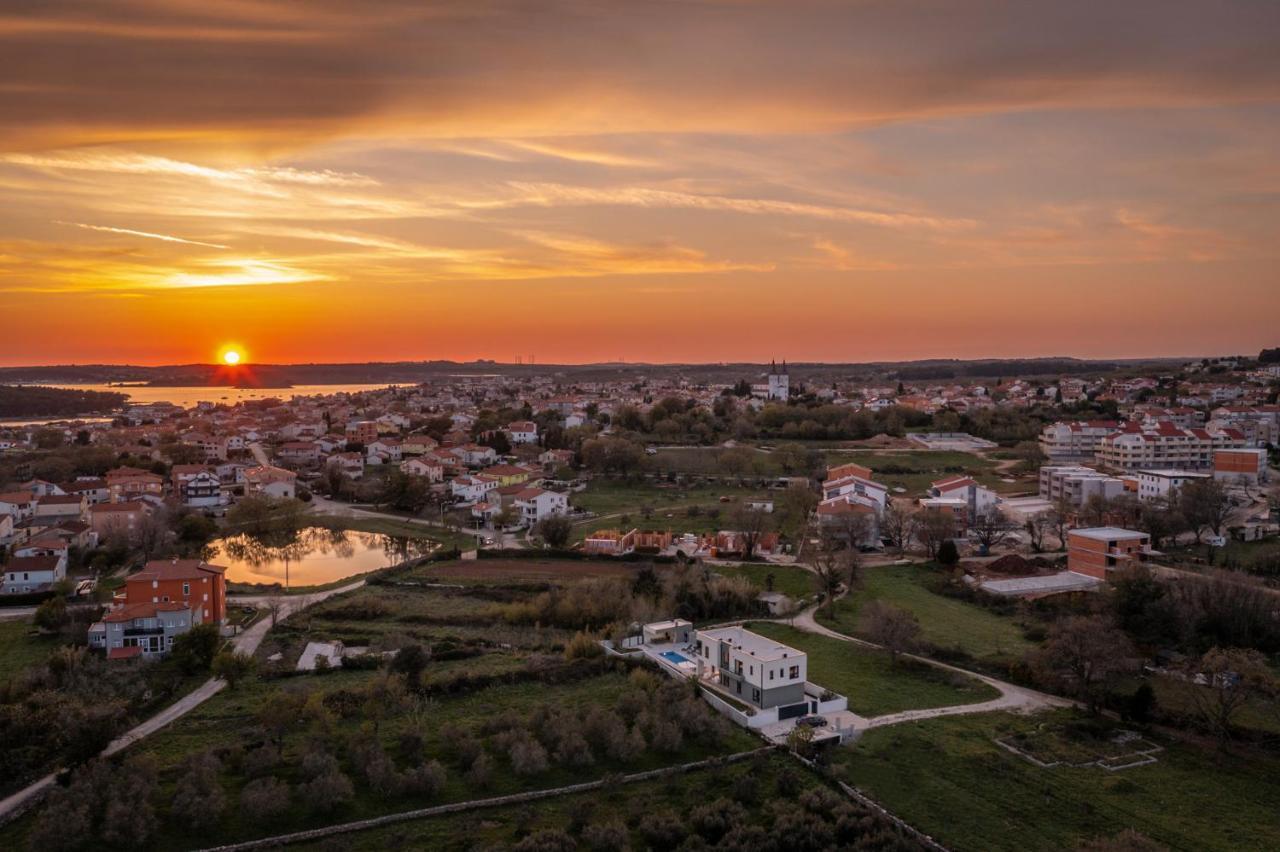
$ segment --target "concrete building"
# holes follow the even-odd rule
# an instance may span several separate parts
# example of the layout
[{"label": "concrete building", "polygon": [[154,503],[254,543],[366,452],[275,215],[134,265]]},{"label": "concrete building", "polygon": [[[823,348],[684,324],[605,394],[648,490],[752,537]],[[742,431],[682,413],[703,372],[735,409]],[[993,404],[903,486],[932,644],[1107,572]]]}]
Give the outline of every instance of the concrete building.
[{"label": "concrete building", "polygon": [[797,705],[799,715],[805,713],[805,684],[807,676],[807,658],[804,653],[740,627],[736,626],[695,632],[695,645],[699,678],[713,680],[727,692],[745,702],[762,709]]},{"label": "concrete building", "polygon": [[1259,448],[1240,448],[1215,451],[1213,473],[1215,478],[1233,483],[1257,484],[1268,480],[1267,450]]},{"label": "concrete building", "polygon": [[1119,471],[1171,469],[1209,471],[1213,469],[1213,455],[1216,450],[1242,448],[1247,444],[1244,435],[1235,429],[1224,429],[1213,431],[1198,428],[1184,429],[1169,423],[1161,423],[1152,428],[1128,423],[1124,429],[1103,438],[1096,455],[1097,461],[1104,467]]},{"label": "concrete building", "polygon": [[1205,472],[1178,470],[1143,470],[1137,472],[1138,486],[1138,497],[1140,501],[1149,502],[1158,500],[1171,501],[1176,498],[1177,494],[1188,482],[1209,478],[1212,474]]},{"label": "concrete building", "polygon": [[1111,527],[1075,529],[1068,533],[1068,571],[1106,580],[1108,571],[1112,571],[1143,560],[1150,554],[1150,536],[1143,532]]},{"label": "concrete building", "polygon": [[785,359],[780,370],[775,362],[771,362],[771,366],[768,379],[767,399],[785,402],[789,399],[789,373]]},{"label": "concrete building", "polygon": [[155,658],[171,652],[175,638],[204,621],[204,610],[200,605],[179,601],[166,602],[129,604],[108,612],[101,621],[89,627],[88,638],[90,647],[106,649],[108,659]]},{"label": "concrete building", "polygon": [[969,523],[973,522],[977,517],[1000,502],[998,495],[990,489],[977,483],[970,477],[960,475],[933,482],[929,490],[930,497],[940,500],[960,500],[964,502]]},{"label": "concrete building", "polygon": [[1108,500],[1118,497],[1125,492],[1125,484],[1122,479],[1104,474],[1092,468],[1076,465],[1046,465],[1039,469],[1039,495],[1042,499],[1055,503],[1060,500],[1065,500],[1076,508],[1082,507],[1092,496]]},{"label": "concrete building", "polygon": [[4,580],[0,595],[40,593],[47,590],[66,576],[67,558],[65,551],[57,555],[14,556],[4,567]]},{"label": "concrete building", "polygon": [[1093,421],[1063,422],[1045,425],[1039,440],[1041,450],[1050,462],[1084,461],[1093,459],[1104,437],[1115,432],[1121,425],[1116,421]]}]

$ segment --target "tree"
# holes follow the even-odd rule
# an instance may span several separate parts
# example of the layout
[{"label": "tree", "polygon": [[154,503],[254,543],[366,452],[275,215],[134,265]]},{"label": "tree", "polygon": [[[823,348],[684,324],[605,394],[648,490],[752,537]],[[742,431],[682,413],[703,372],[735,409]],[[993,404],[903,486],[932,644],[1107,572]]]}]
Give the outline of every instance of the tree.
[{"label": "tree", "polygon": [[1241,710],[1252,700],[1258,697],[1275,698],[1280,685],[1263,655],[1253,649],[1223,648],[1214,647],[1188,667],[1188,687],[1197,713],[1216,738],[1219,748],[1225,750],[1233,734],[1236,720]]},{"label": "tree", "polygon": [[254,658],[250,655],[235,651],[222,651],[213,658],[211,669],[213,676],[225,680],[231,689],[235,689],[238,683],[253,672],[256,666]]},{"label": "tree", "polygon": [[955,535],[956,527],[956,518],[949,512],[932,509],[927,509],[917,514],[915,531],[916,537],[925,549],[927,555],[931,560],[938,555],[939,548],[943,542],[950,539]]},{"label": "tree", "polygon": [[960,555],[954,540],[947,538],[938,545],[936,559],[939,564],[950,567],[959,563]]},{"label": "tree", "polygon": [[60,595],[55,595],[41,603],[37,608],[33,620],[35,625],[42,633],[54,633],[63,629],[70,621],[66,599]]},{"label": "tree", "polygon": [[1233,506],[1225,483],[1212,477],[1189,481],[1178,491],[1177,500],[1182,515],[1199,544],[1204,531],[1208,529],[1216,536],[1220,536]]},{"label": "tree", "polygon": [[814,729],[808,725],[796,725],[787,736],[787,745],[790,750],[800,756],[807,758],[811,756],[814,748],[813,743],[815,735]]},{"label": "tree", "polygon": [[568,518],[558,514],[549,516],[538,523],[535,532],[541,537],[548,547],[559,549],[566,547],[572,533],[572,525]]},{"label": "tree", "polygon": [[768,531],[771,525],[771,519],[769,513],[757,508],[751,508],[744,504],[738,506],[734,513],[732,521],[736,531],[741,532],[742,544],[742,555],[744,559],[749,559],[753,556],[762,536]]},{"label": "tree", "polygon": [[203,752],[188,760],[184,773],[179,779],[175,788],[171,805],[171,813],[187,826],[197,829],[207,829],[217,824],[221,819],[226,807],[226,798],[223,788],[218,779],[221,765],[217,757],[210,752]]},{"label": "tree", "polygon": [[1025,524],[1029,544],[1033,552],[1038,554],[1044,552],[1046,539],[1052,525],[1051,520],[1045,512],[1035,514],[1028,518]]},{"label": "tree", "polygon": [[1142,502],[1138,511],[1137,522],[1138,529],[1149,534],[1153,548],[1158,550],[1166,539],[1177,534],[1186,524],[1175,507],[1171,507],[1166,501],[1159,499]]},{"label": "tree", "polygon": [[290,789],[288,784],[273,776],[252,780],[243,788],[240,798],[240,808],[250,820],[257,822],[268,820],[283,813],[289,808],[290,798]]},{"label": "tree", "polygon": [[971,528],[974,536],[987,552],[1003,542],[1013,529],[1013,525],[997,505],[992,505],[977,514]]},{"label": "tree", "polygon": [[830,533],[824,532],[819,539],[819,543],[810,550],[809,562],[820,591],[824,596],[826,608],[831,609],[843,583],[850,572],[850,557],[852,552],[838,543]]},{"label": "tree", "polygon": [[1134,651],[1127,637],[1109,622],[1099,616],[1069,616],[1058,621],[1051,627],[1045,644],[1032,654],[1032,663],[1043,676],[1069,691],[1086,704],[1090,712],[1096,714],[1106,685],[1112,678],[1133,668]]},{"label": "tree", "polygon": [[218,626],[211,623],[203,623],[195,626],[175,638],[170,656],[177,666],[186,674],[193,674],[209,671],[221,641]]},{"label": "tree", "polygon": [[915,647],[920,630],[920,625],[915,615],[906,610],[878,601],[872,601],[864,607],[863,614],[865,631],[871,641],[885,648],[889,652],[892,663],[896,664],[900,654],[911,650]]},{"label": "tree", "polygon": [[886,503],[879,524],[881,533],[898,553],[902,554],[909,545],[915,534],[915,516],[901,507],[898,501],[890,499]]},{"label": "tree", "polygon": [[392,671],[403,675],[407,686],[414,690],[418,687],[422,673],[428,664],[430,659],[429,653],[421,644],[413,643],[401,647],[396,653],[392,660],[390,667]]},{"label": "tree", "polygon": [[1059,550],[1066,550],[1068,545],[1068,531],[1071,525],[1070,520],[1076,509],[1067,497],[1060,497],[1055,502],[1049,517],[1052,528],[1059,543]]}]

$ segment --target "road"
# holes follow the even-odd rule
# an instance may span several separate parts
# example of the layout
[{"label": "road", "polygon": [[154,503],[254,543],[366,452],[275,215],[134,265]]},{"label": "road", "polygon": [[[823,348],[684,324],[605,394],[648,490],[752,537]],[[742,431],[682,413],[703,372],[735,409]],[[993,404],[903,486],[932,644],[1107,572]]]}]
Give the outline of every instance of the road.
[{"label": "road", "polygon": [[[112,741],[100,755],[104,757],[114,755],[185,715],[220,692],[227,684],[219,678],[211,678],[196,689]],[[0,825],[23,813],[56,783],[57,772],[50,774],[0,801]],[[360,580],[344,586],[296,598],[283,597],[276,623],[305,607],[333,596],[350,592],[364,586],[364,581]],[[231,639],[231,646],[238,652],[252,654],[258,647],[272,626],[270,618],[263,618]],[[239,601],[257,600],[254,598],[235,598]]]},{"label": "road", "polygon": [[269,466],[270,462],[265,450],[260,443],[255,442],[248,444],[248,448],[260,466]]}]

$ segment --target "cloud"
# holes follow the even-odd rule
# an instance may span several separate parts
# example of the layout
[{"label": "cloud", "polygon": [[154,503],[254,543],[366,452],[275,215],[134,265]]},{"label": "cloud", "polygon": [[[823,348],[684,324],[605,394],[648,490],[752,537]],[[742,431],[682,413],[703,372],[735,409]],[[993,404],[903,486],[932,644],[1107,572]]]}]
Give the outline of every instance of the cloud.
[{"label": "cloud", "polygon": [[66,225],[94,231],[135,236],[169,242],[220,249],[230,248],[225,245],[192,240],[168,235],[136,230],[71,222],[55,221],[55,224]]}]

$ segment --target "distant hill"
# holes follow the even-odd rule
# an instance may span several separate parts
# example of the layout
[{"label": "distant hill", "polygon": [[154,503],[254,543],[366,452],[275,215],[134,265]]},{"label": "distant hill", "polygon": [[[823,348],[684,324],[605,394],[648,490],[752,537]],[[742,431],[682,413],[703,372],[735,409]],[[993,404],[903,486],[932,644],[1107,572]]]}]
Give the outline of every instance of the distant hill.
[{"label": "distant hill", "polygon": [[7,418],[32,417],[73,417],[79,415],[109,413],[121,407],[127,398],[125,394],[74,389],[64,389],[30,385],[20,386],[0,385],[0,417]]},{"label": "distant hill", "polygon": [[[735,381],[746,375],[763,374],[770,365],[749,363],[683,364],[610,363],[571,365],[547,364],[501,364],[491,361],[438,361],[274,365],[258,364],[232,370],[220,365],[198,364],[146,367],[123,365],[67,365],[0,368],[0,382],[76,384],[142,383],[157,386],[196,386],[245,385],[270,388],[294,385],[416,383],[463,375],[500,374],[514,377],[556,375],[571,381],[606,381],[679,374],[691,379],[710,382]],[[900,362],[836,363],[801,362],[789,364],[789,370],[809,380],[877,380],[936,381],[1100,373],[1147,368],[1168,368],[1193,359],[1180,358],[1091,361],[1066,357],[964,360],[940,359]]]}]

